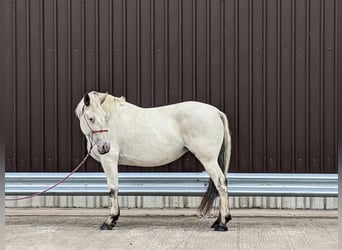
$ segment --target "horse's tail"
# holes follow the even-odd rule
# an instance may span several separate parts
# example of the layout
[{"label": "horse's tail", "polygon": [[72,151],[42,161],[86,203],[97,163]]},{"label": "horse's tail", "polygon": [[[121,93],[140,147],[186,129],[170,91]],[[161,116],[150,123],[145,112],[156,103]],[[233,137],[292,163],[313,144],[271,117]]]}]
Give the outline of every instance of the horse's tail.
[{"label": "horse's tail", "polygon": [[[219,112],[221,120],[222,120],[224,127],[224,136],[223,141],[219,155],[218,159],[218,163],[225,177],[226,178],[227,178],[227,174],[230,162],[231,154],[231,139],[228,122],[227,118],[225,114],[221,112]],[[211,178],[210,178],[208,187],[202,199],[201,203],[198,208],[198,212],[201,216],[205,216],[209,213],[213,206],[214,201],[218,196],[219,195],[217,190]],[[226,183],[227,185],[227,179],[226,181],[225,179]]]},{"label": "horse's tail", "polygon": [[225,114],[221,112],[220,113],[220,117],[224,125],[224,138],[219,157],[219,164],[225,177],[227,177],[231,156],[231,137],[229,129],[228,120]]}]

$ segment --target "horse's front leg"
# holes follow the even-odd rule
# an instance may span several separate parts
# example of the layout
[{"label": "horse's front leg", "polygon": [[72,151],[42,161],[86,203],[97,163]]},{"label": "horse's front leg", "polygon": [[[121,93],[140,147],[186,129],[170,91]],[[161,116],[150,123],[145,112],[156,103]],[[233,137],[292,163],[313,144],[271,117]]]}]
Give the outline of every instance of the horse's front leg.
[{"label": "horse's front leg", "polygon": [[99,229],[103,230],[110,230],[115,226],[118,219],[120,215],[120,211],[118,201],[118,159],[117,155],[113,156],[112,154],[110,155],[106,155],[101,157],[101,163],[103,168],[106,175],[107,183],[109,188],[110,204],[110,214],[106,220]]}]

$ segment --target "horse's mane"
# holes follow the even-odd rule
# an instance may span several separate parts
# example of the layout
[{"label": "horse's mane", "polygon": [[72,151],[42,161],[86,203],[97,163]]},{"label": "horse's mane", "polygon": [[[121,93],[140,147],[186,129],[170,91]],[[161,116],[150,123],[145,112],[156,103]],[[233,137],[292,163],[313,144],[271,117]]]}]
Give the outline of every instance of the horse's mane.
[{"label": "horse's mane", "polygon": [[[97,101],[96,105],[101,105],[105,112],[108,113],[112,109],[114,105],[123,105],[127,102],[126,101],[125,97],[121,96],[122,97],[116,97],[111,95],[107,93],[103,93],[92,91],[93,92],[89,92],[90,101],[91,103],[95,101]],[[84,105],[84,101],[83,97],[77,106],[77,107],[75,110],[76,116],[80,119]],[[102,104],[98,102],[99,100],[100,99],[95,99],[93,95],[92,94],[99,96],[99,98],[105,98]]]},{"label": "horse's mane", "polygon": [[118,97],[116,97],[112,95],[108,94],[103,104],[102,105],[102,106],[106,103],[108,102],[110,105],[115,104],[119,104],[121,105],[125,103],[126,101],[125,97],[124,96]]},{"label": "horse's mane", "polygon": [[101,105],[104,110],[107,114],[110,113],[114,106],[118,105],[120,106],[125,104],[126,102],[126,101],[125,97],[121,96],[122,97],[116,97],[109,94],[108,93],[104,101]]}]

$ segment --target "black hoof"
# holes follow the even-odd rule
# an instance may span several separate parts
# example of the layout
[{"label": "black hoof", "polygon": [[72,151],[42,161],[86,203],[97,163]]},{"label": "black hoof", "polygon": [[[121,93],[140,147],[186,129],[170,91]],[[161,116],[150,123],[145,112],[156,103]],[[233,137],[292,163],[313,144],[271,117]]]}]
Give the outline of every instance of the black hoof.
[{"label": "black hoof", "polygon": [[112,228],[116,225],[114,224],[108,225],[107,223],[103,223],[101,227],[100,226],[100,230],[112,230]]},{"label": "black hoof", "polygon": [[218,219],[212,224],[211,228],[216,228],[219,224],[219,219]]},{"label": "black hoof", "polygon": [[228,214],[225,219],[226,219],[226,223],[228,223],[231,219],[232,221],[232,217],[231,214]]},{"label": "black hoof", "polygon": [[[212,224],[211,228],[215,228],[219,226],[220,224],[220,219],[219,218]],[[231,219],[232,221],[232,218],[230,214],[226,216],[225,219],[225,224],[229,222]]]},{"label": "black hoof", "polygon": [[215,231],[223,232],[228,231],[228,229],[226,225],[219,225],[221,224],[217,225],[215,228]]}]

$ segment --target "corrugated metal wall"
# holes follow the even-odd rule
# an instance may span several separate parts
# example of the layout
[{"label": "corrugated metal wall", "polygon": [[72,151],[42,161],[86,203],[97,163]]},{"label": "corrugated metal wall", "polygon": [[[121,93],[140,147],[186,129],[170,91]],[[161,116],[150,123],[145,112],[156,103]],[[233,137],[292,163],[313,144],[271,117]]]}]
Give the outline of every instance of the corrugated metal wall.
[{"label": "corrugated metal wall", "polygon": [[[6,0],[3,52],[5,63],[3,81],[7,107],[6,171],[69,171],[81,160],[85,151],[84,140],[73,112],[78,102],[85,92],[92,90],[108,91],[117,96],[125,95],[129,102],[148,107],[188,100],[197,100],[215,105],[228,114],[233,141],[233,156],[230,172],[337,172],[337,4],[336,0],[145,0]],[[200,164],[188,153],[182,160],[153,171],[202,171]],[[89,171],[100,170],[101,166],[90,160],[84,170]],[[122,166],[120,171],[136,171],[136,168]]]}]

